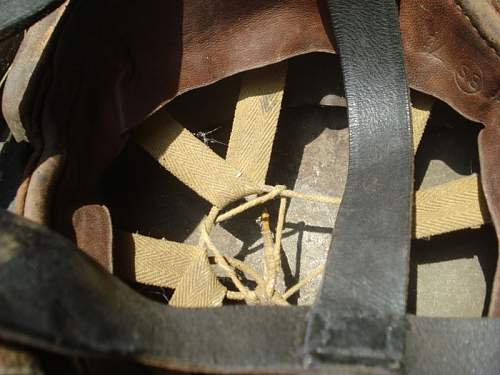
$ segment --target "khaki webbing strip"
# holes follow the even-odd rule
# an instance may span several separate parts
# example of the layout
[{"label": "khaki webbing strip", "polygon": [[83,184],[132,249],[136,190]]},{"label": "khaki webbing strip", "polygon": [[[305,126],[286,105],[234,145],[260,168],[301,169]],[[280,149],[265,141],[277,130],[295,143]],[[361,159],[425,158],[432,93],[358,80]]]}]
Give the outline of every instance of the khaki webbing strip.
[{"label": "khaki webbing strip", "polygon": [[207,253],[203,252],[196,256],[194,260],[189,266],[179,283],[170,302],[170,305],[181,307],[212,307],[221,306],[222,302],[226,295],[227,290],[218,280],[209,263]]},{"label": "khaki webbing strip", "polygon": [[262,189],[216,154],[205,144],[168,115],[164,110],[151,117],[135,134],[135,140],[165,168],[199,195],[214,205],[221,208],[234,201],[252,194],[260,193]]},{"label": "khaki webbing strip", "polygon": [[415,238],[421,238],[446,233],[462,229],[478,227],[489,221],[485,200],[480,190],[479,177],[476,175],[471,175],[457,180],[418,191],[415,198],[416,202],[415,219]]},{"label": "khaki webbing strip", "polygon": [[136,281],[146,284],[171,288],[175,288],[178,284],[189,265],[200,252],[198,248],[180,243],[157,239],[137,234],[132,234],[135,248],[135,271]]},{"label": "khaki webbing strip", "polygon": [[434,101],[432,97],[421,93],[415,92],[412,97],[411,117],[412,119],[413,143],[414,155],[417,150],[422,137],[429,118]]},{"label": "khaki webbing strip", "polygon": [[[182,182],[215,206],[222,208],[231,202],[251,194],[264,192],[264,183],[270,158],[282,100],[286,69],[284,63],[274,67],[247,73],[242,84],[228,150],[228,160],[222,159],[207,146],[179,124],[163,111],[154,116],[136,132],[135,139],[151,155]],[[206,252],[199,248],[169,241],[152,239],[139,235],[133,235],[136,250],[135,255],[135,268],[137,281],[148,284],[176,288],[170,304],[174,306],[191,307],[219,306],[228,291],[220,284],[209,263]]]},{"label": "khaki webbing strip", "polygon": [[176,289],[169,305],[187,307],[196,307],[217,306],[221,305],[226,293],[226,288],[219,283],[209,263],[206,252],[195,246],[169,241],[156,239],[138,234],[132,234],[135,250],[134,264],[135,268],[135,280],[140,283]]},{"label": "khaki webbing strip", "polygon": [[248,72],[243,76],[239,99],[236,108],[226,159],[231,165],[253,181],[260,185],[264,184],[269,164],[281,107],[286,74],[286,64],[282,63],[274,66]]},{"label": "khaki webbing strip", "polygon": [[[415,195],[415,211],[414,238],[422,238],[468,228],[479,227],[489,220],[486,205],[480,187],[477,174],[443,184],[417,191]],[[411,113],[413,130],[414,154],[417,150],[430,116],[434,99],[427,95],[415,92],[413,96]]]}]

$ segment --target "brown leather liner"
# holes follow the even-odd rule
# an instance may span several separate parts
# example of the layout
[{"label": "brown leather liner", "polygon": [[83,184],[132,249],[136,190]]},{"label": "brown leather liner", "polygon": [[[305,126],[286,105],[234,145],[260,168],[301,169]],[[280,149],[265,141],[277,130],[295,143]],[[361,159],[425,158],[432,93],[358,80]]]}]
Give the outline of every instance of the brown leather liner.
[{"label": "brown leather liner", "polygon": [[[84,205],[98,203],[98,179],[102,172],[118,154],[127,138],[127,131],[140,123],[150,114],[179,94],[211,83],[239,72],[270,64],[298,55],[316,51],[335,52],[327,31],[331,26],[324,20],[324,1],[306,0],[225,0],[151,1],[147,8],[140,2],[118,3],[114,0],[105,1],[90,0],[73,2],[64,19],[61,33],[50,54],[50,66],[57,67],[52,72],[41,72],[51,84],[43,93],[43,109],[35,118],[45,141],[43,153],[30,185],[24,206],[25,212],[74,238],[71,220],[73,212]],[[464,116],[486,125],[479,138],[483,188],[497,231],[500,226],[500,129],[500,57],[479,32],[455,0],[400,0],[400,18],[408,77],[410,86],[445,101]],[[492,296],[491,315],[500,315],[500,296]],[[493,289],[499,294],[500,274]],[[137,23],[136,19],[147,19],[148,23]],[[53,202],[46,200],[48,196],[54,197]],[[38,209],[47,212],[35,214]]]},{"label": "brown leather liner", "polygon": [[111,217],[107,207],[93,204],[83,206],[77,209],[74,213],[72,219],[72,224],[75,231],[77,246],[82,249],[108,271],[112,274],[113,270],[112,247],[112,231],[109,229],[112,228]]}]

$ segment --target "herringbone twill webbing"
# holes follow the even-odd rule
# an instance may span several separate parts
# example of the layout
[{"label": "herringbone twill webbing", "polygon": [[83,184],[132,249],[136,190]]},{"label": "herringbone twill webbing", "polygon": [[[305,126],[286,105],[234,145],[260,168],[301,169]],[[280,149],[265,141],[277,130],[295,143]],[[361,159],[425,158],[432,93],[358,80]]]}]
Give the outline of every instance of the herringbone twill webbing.
[{"label": "herringbone twill webbing", "polygon": [[173,119],[166,112],[162,112],[152,118],[140,128],[136,135],[136,141],[167,170],[202,197],[214,205],[221,208],[234,201],[248,195],[262,192],[257,184],[253,182],[215,153],[199,139]]},{"label": "herringbone twill webbing", "polygon": [[228,149],[226,158],[227,162],[257,184],[264,184],[268,168],[282,101],[286,69],[284,63],[265,69],[261,69],[247,73],[243,78],[242,87],[237,105]]},{"label": "herringbone twill webbing", "polygon": [[196,307],[217,306],[221,304],[227,290],[219,283],[209,264],[206,253],[198,247],[170,241],[157,239],[137,234],[132,235],[135,248],[134,268],[136,281],[145,284],[176,289],[170,301],[171,306]]},{"label": "herringbone twill webbing", "polygon": [[[271,68],[249,72],[244,77],[237,107],[226,161],[218,156],[205,144],[163,111],[150,119],[135,135],[135,140],[164,167],[185,184],[216,207],[224,208],[227,204],[251,194],[262,193],[279,116],[285,78],[286,65],[280,64]],[[133,235],[136,250],[135,257],[136,280],[146,284],[176,288],[170,303],[175,306],[195,307],[220,305],[227,290],[218,282],[212,269],[209,264],[206,251],[201,248],[163,240],[152,239],[138,235]]]},{"label": "herringbone twill webbing", "polygon": [[480,226],[489,221],[489,217],[484,197],[480,188],[479,179],[479,175],[471,175],[449,182],[418,191],[415,196],[415,204],[416,208],[415,219],[417,223],[414,236],[417,238],[427,237],[467,228],[475,228]]},{"label": "herringbone twill webbing", "polygon": [[[228,204],[251,194],[261,194],[270,190],[264,185],[280,110],[285,77],[285,66],[282,64],[244,74],[226,158],[225,160],[217,155],[206,145],[163,111],[152,117],[136,135],[136,139],[150,155],[186,185],[215,206],[217,212]],[[187,307],[220,306],[228,291],[218,281],[208,261],[208,253],[202,248],[133,234],[136,249],[135,260],[136,280],[146,284],[163,286],[175,289],[170,305]],[[414,236],[420,238],[465,228],[476,227],[482,224],[488,219],[481,196],[477,176],[468,176],[458,180],[415,192],[415,223]],[[422,137],[432,106],[432,99],[424,94],[414,97],[412,112],[414,147],[415,152]],[[324,203],[337,204],[338,200],[326,197]]]},{"label": "herringbone twill webbing", "polygon": [[[489,217],[484,197],[480,187],[479,176],[474,175],[463,177],[453,181],[423,189],[416,192],[414,205],[415,215],[413,237],[418,238],[423,238],[463,229],[479,227],[489,221]],[[432,97],[416,92],[413,97],[411,113],[412,117],[414,154],[416,153],[428,121],[434,100]]]}]

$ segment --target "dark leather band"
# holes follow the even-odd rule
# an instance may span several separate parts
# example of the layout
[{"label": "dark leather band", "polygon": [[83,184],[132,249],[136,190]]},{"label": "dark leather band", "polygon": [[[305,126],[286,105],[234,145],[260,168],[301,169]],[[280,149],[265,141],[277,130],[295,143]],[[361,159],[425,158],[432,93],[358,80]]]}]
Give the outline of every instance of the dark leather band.
[{"label": "dark leather band", "polygon": [[259,368],[266,372],[281,369],[294,371],[301,368],[301,347],[304,335],[307,308],[258,308],[246,306],[203,309],[186,309],[172,308],[146,299],[115,278],[64,238],[13,214],[0,210],[0,307],[0,339],[71,355],[130,357],[156,366],[214,373],[247,371]]},{"label": "dark leather band", "polygon": [[500,319],[446,319],[409,316],[407,321],[409,322],[406,345],[405,365],[407,375],[435,375],[500,374]]},{"label": "dark leather band", "polygon": [[[215,373],[251,372],[256,373],[304,373],[303,361],[304,357],[303,346],[309,308],[295,306],[290,308],[237,306],[215,309],[175,309],[145,299],[108,273],[65,239],[10,213],[0,210],[0,318],[0,339],[69,355],[120,357],[133,358],[144,363],[166,368]],[[408,321],[405,357],[406,374],[433,374],[468,375],[472,373],[500,374],[500,321],[485,319],[432,319],[409,316]],[[368,367],[361,362],[347,366],[341,363],[319,363],[320,369],[332,374],[346,374],[357,373],[370,374],[393,373],[393,369],[382,370]]]},{"label": "dark leather band", "polygon": [[326,362],[358,362],[385,367],[398,367],[402,356],[404,337],[403,317],[405,313],[411,228],[412,166],[412,148],[408,92],[395,4],[393,0],[354,1],[350,0],[329,0],[328,4],[343,71],[348,109],[350,142],[348,176],[341,206],[336,220],[332,244],[327,260],[322,287],[311,312],[306,345],[309,364],[313,366]]},{"label": "dark leather band", "polygon": [[62,3],[65,0],[0,0],[0,40],[8,37],[28,27],[49,13]]}]

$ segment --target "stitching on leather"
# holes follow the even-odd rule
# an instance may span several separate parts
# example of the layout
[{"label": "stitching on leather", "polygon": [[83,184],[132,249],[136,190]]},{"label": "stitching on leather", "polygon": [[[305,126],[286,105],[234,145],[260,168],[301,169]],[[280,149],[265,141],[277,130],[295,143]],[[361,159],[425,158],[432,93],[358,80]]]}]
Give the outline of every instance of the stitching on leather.
[{"label": "stitching on leather", "polygon": [[500,54],[487,38],[483,35],[479,29],[474,23],[470,16],[466,13],[465,9],[462,6],[458,1],[459,0],[454,0],[454,2],[459,11],[472,27],[472,28],[483,43],[494,53],[497,58],[500,58]]}]

